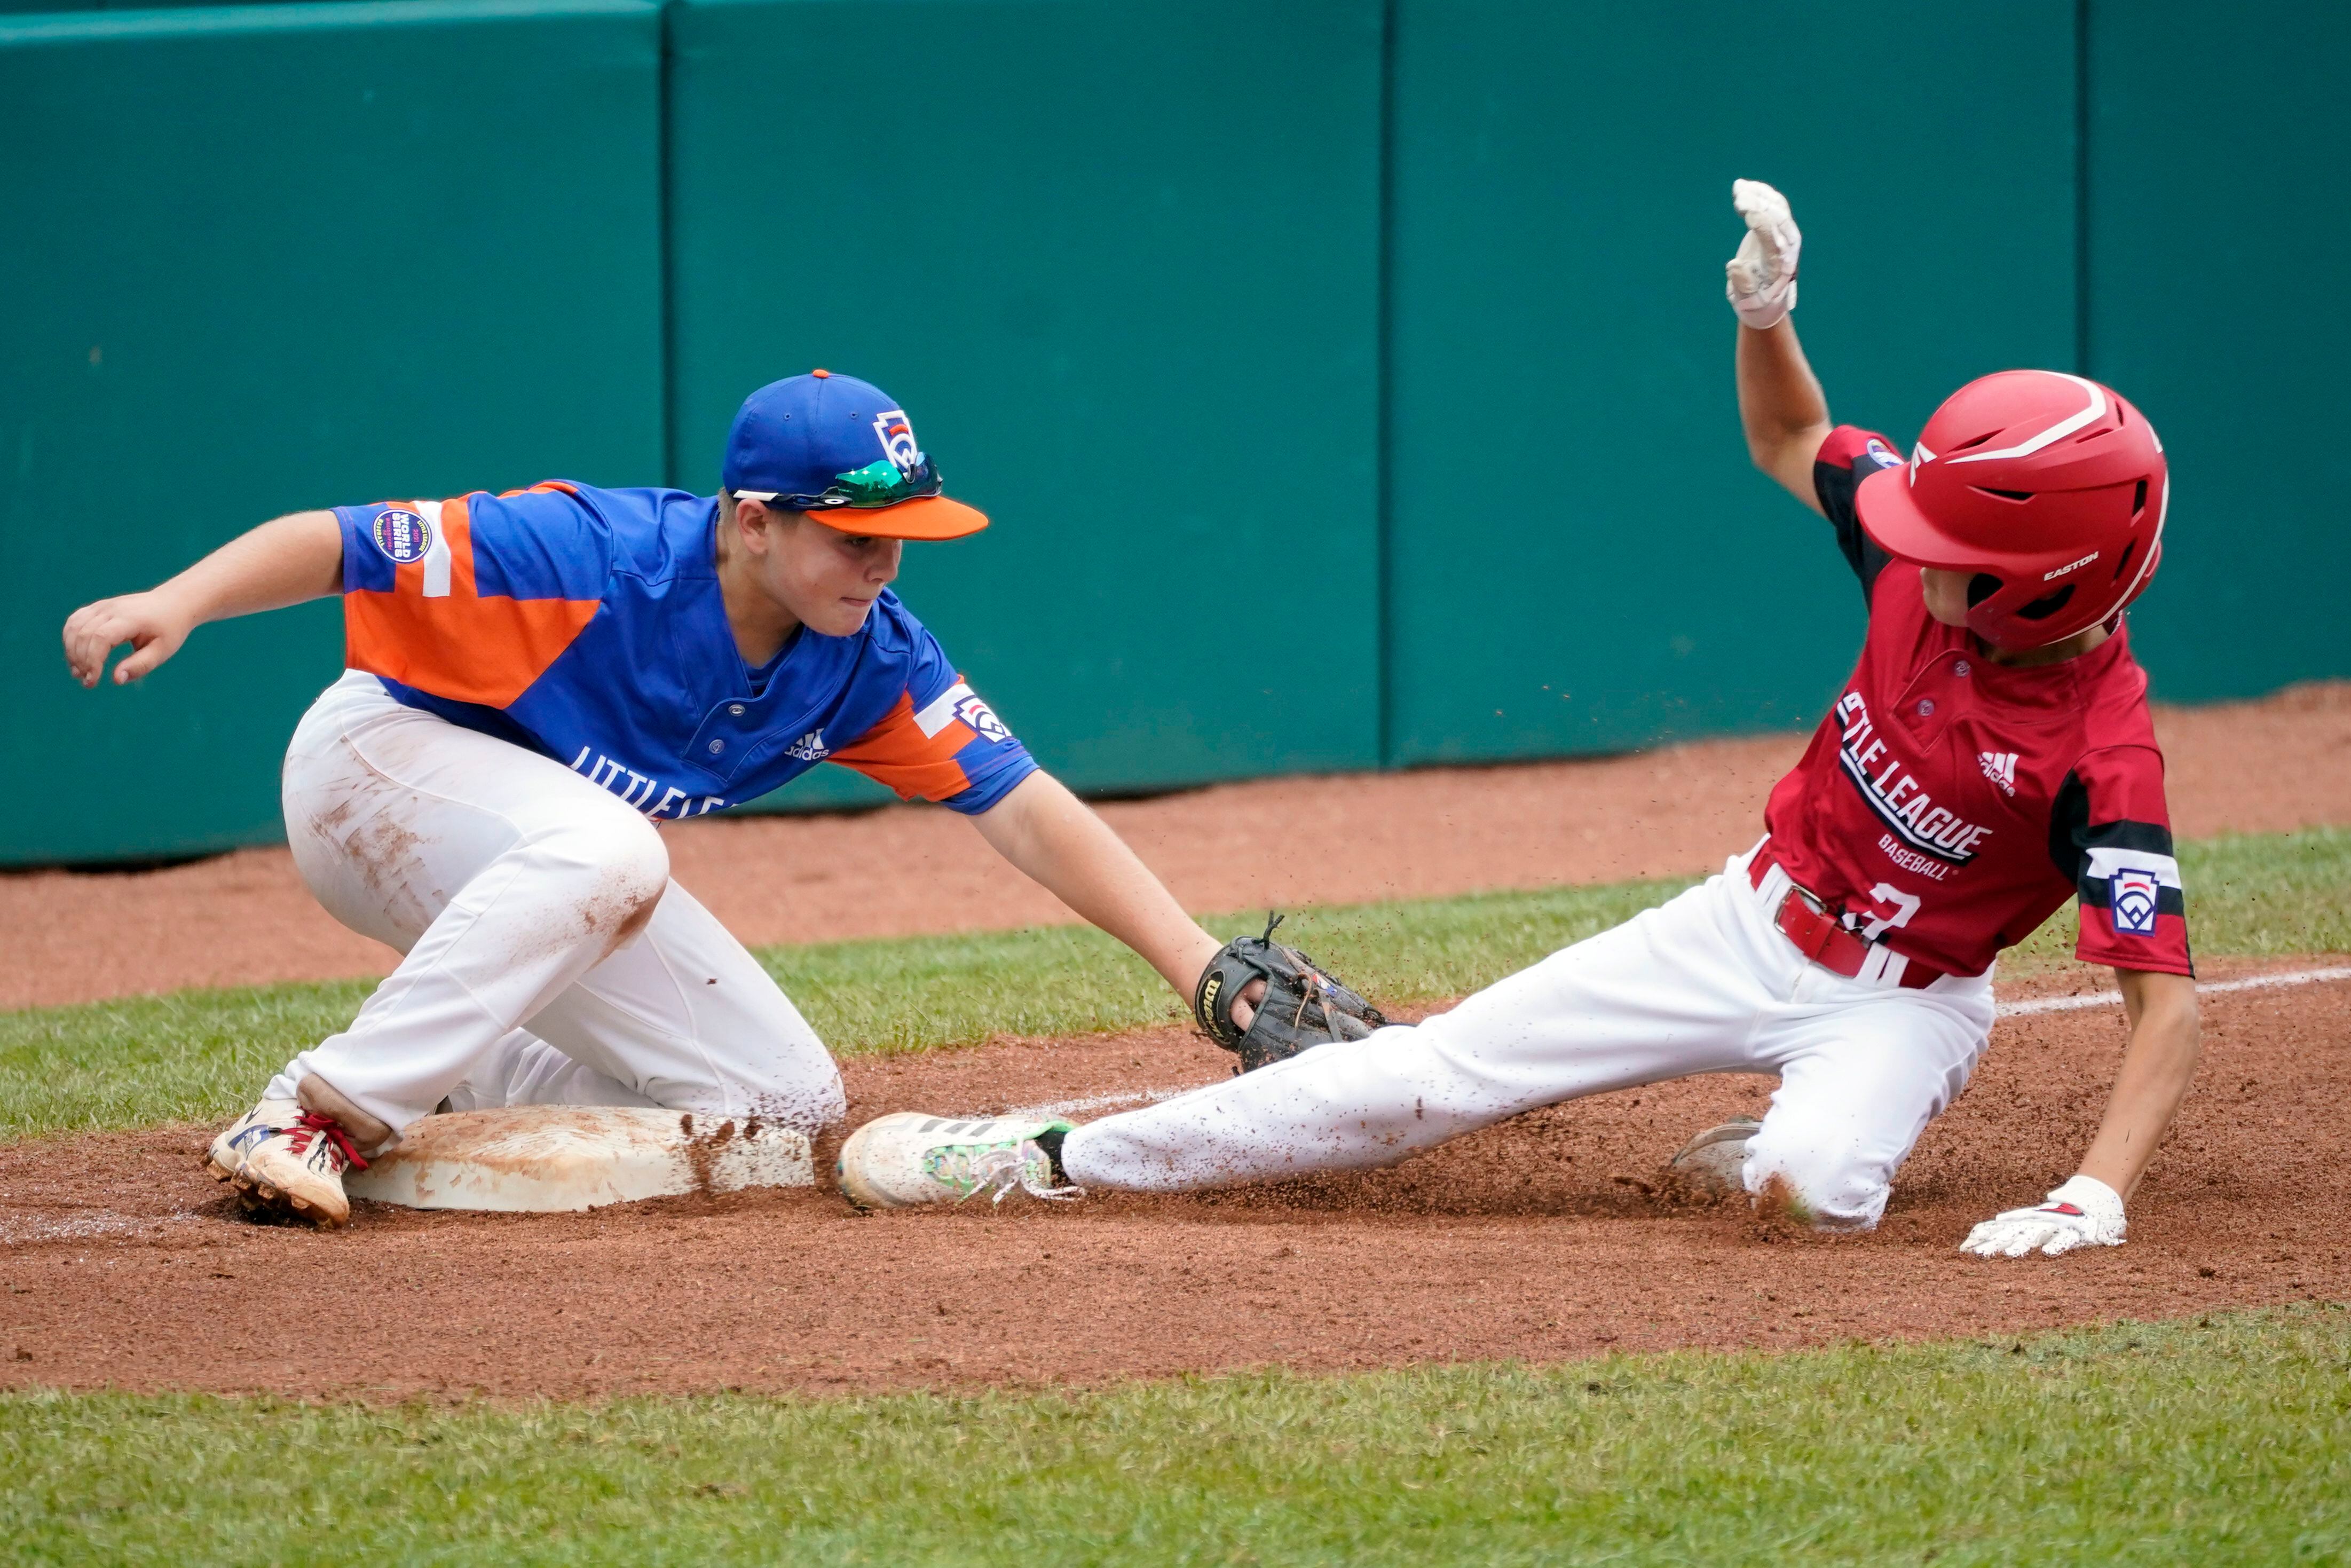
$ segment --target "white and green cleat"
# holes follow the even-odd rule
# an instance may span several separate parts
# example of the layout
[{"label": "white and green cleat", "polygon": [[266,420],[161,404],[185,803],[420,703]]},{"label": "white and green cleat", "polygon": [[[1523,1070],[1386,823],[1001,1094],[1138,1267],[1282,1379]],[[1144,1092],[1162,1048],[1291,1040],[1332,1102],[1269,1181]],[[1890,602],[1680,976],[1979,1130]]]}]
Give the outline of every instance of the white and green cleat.
[{"label": "white and green cleat", "polygon": [[836,1161],[836,1176],[844,1197],[860,1208],[893,1208],[944,1202],[962,1202],[985,1192],[998,1205],[1015,1190],[1054,1202],[1081,1197],[1082,1189],[1060,1181],[1051,1149],[1075,1126],[1068,1121],[1008,1117],[961,1119],[898,1112],[865,1124],[844,1142]]}]

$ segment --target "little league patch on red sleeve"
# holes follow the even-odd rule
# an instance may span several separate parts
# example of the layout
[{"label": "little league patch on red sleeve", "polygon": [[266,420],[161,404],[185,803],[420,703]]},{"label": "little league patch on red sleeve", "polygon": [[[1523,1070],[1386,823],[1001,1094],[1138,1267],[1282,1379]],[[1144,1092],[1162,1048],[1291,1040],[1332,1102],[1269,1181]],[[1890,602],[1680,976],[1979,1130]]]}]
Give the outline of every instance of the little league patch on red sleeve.
[{"label": "little league patch on red sleeve", "polygon": [[2138,870],[2117,870],[2109,878],[2110,909],[2115,934],[2151,937],[2156,933],[2160,881],[2154,873]]}]

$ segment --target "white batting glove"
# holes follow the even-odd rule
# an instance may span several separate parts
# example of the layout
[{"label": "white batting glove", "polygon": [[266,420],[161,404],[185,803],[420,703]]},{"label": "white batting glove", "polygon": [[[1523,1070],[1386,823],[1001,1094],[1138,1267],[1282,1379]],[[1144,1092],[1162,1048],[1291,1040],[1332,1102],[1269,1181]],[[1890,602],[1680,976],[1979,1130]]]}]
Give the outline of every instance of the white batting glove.
[{"label": "white batting glove", "polygon": [[2037,1251],[2052,1257],[2085,1246],[2119,1246],[2125,1239],[2126,1224],[2122,1198],[2114,1189],[2095,1178],[2077,1174],[2049,1194],[2043,1207],[2009,1210],[1975,1226],[1961,1245],[1961,1250],[1986,1258],[2020,1257]]},{"label": "white batting glove", "polygon": [[1761,330],[1779,324],[1795,306],[1802,237],[1786,198],[1768,183],[1742,179],[1734,181],[1734,204],[1750,229],[1727,267],[1727,294],[1733,309],[1745,325]]}]

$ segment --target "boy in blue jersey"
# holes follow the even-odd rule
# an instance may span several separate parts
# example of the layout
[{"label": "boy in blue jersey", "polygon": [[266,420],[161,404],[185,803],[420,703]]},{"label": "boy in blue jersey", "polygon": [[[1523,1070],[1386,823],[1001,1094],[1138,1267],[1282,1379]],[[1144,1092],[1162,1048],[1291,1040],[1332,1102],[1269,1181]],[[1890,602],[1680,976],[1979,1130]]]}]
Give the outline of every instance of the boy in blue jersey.
[{"label": "boy in blue jersey", "polygon": [[658,1106],[712,1115],[772,1117],[813,1134],[844,1112],[839,1071],[816,1035],[757,961],[670,876],[657,823],[736,806],[830,760],[966,815],[1005,858],[1149,961],[1186,1001],[1218,947],[1106,825],[1036,764],[891,590],[905,540],[950,540],[987,526],[982,514],[948,497],[902,409],[871,384],[819,370],[754,392],[734,421],[718,497],[549,483],[521,492],[300,512],[258,527],[155,590],[84,606],[65,625],[68,664],[90,687],[121,643],[117,685],[152,673],[202,623],[340,592],[350,667],[299,723],[284,768],[284,812],[297,868],[330,914],[405,956],[346,1030],[298,1054],[210,1148],[209,1166],[255,1207],[330,1226],[349,1218],[341,1173],[434,1110],[551,1103]]}]

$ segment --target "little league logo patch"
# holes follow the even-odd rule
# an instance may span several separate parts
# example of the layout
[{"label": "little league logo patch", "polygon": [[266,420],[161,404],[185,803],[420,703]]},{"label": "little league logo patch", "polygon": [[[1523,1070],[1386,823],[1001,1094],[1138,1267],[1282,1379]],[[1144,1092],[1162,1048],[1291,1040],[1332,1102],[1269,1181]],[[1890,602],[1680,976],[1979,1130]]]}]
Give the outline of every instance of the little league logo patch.
[{"label": "little league logo patch", "polygon": [[2158,883],[2156,875],[2148,872],[2123,870],[2110,875],[2110,912],[2114,929],[2117,935],[2149,936],[2156,934]]},{"label": "little league logo patch", "polygon": [[922,455],[907,417],[902,410],[886,410],[875,418],[873,425],[886,457],[903,475],[911,477],[921,465]]},{"label": "little league logo patch", "polygon": [[986,703],[976,695],[967,685],[959,680],[913,715],[915,728],[927,739],[935,738],[946,732],[951,725],[960,722],[981,738],[990,742],[1000,742],[1008,738],[1008,731]]},{"label": "little league logo patch", "polygon": [[1902,465],[1904,459],[1889,449],[1883,441],[1874,437],[1867,442],[1865,455],[1881,469]]},{"label": "little league logo patch", "polygon": [[432,529],[426,520],[415,512],[401,508],[388,507],[377,516],[372,526],[372,537],[379,549],[396,564],[410,564],[422,559],[432,548]]},{"label": "little league logo patch", "polygon": [[992,743],[1008,739],[1008,731],[986,703],[976,695],[967,695],[955,706],[956,716],[983,738]]}]

